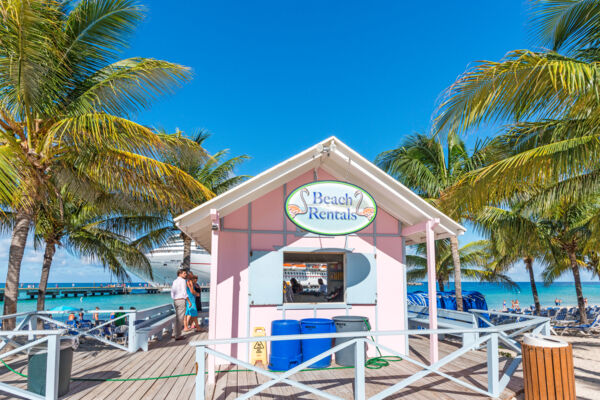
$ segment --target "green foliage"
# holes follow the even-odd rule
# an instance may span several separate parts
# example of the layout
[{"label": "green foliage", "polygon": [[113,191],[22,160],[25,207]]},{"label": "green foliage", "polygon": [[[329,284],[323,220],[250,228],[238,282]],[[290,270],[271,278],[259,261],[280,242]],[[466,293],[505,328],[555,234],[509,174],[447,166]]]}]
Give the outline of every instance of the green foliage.
[{"label": "green foliage", "polygon": [[[490,242],[486,240],[482,240],[472,242],[459,248],[459,254],[461,265],[461,274],[467,277],[479,281],[502,283],[511,289],[517,285],[507,276],[499,270],[495,269],[492,263],[493,259],[491,251]],[[436,261],[436,273],[437,279],[447,283],[454,272],[454,267],[449,240],[438,240],[435,245]],[[427,278],[427,261],[426,248],[425,244],[420,244],[415,247],[415,254],[406,255],[407,277],[409,281],[418,281]]]}]

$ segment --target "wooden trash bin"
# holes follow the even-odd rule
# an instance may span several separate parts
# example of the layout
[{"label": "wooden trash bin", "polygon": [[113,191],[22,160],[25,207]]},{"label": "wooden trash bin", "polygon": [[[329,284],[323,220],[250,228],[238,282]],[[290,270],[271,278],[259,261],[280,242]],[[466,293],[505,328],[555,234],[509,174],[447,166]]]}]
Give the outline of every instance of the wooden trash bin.
[{"label": "wooden trash bin", "polygon": [[571,344],[548,336],[525,335],[522,345],[523,373],[525,388],[525,400],[576,400],[572,347]]}]

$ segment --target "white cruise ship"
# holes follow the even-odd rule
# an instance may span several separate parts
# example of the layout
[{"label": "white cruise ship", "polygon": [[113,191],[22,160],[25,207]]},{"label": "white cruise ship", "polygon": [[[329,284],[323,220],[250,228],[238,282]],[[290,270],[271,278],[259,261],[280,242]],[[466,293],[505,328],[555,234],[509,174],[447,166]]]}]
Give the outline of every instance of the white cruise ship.
[{"label": "white cruise ship", "polygon": [[[156,285],[171,285],[183,260],[183,241],[178,235],[172,237],[165,245],[146,254],[151,264],[153,273],[153,279],[146,277],[141,277],[147,279],[149,283]],[[190,268],[193,273],[198,276],[198,283],[202,285],[210,282],[210,268],[211,256],[205,249],[192,242],[191,257],[191,263]]]}]

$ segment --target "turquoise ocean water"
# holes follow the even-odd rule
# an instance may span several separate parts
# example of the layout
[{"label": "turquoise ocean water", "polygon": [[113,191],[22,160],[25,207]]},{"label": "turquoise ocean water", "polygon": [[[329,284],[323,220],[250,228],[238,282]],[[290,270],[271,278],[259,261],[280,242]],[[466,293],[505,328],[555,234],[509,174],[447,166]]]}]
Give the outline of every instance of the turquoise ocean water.
[{"label": "turquoise ocean water", "polygon": [[[90,310],[98,306],[101,310],[116,309],[121,305],[125,308],[134,307],[142,309],[172,302],[169,293],[161,293],[159,294],[140,294],[120,295],[59,298],[53,299],[49,297],[45,300],[47,309],[62,305]],[[518,289],[513,291],[498,284],[463,282],[463,290],[476,290],[485,295],[489,309],[501,309],[503,300],[506,300],[509,305],[511,300],[518,299],[522,307],[527,307],[534,303],[529,283],[523,282],[518,283]],[[576,305],[575,289],[573,283],[567,282],[558,282],[546,287],[541,283],[537,284],[542,306],[553,306],[555,297],[562,299],[564,306]],[[588,305],[600,305],[600,282],[583,282],[583,295],[588,298]],[[18,312],[35,310],[37,299],[20,298],[18,305]],[[409,286],[409,291],[426,291],[426,284],[419,286]],[[79,283],[74,285],[81,287],[94,285],[90,283]],[[203,293],[203,302],[208,302],[208,293]],[[74,284],[59,283],[60,287],[70,287]],[[53,283],[48,286],[53,287],[57,285]],[[136,283],[132,287],[140,287]],[[449,290],[454,288],[451,284]],[[94,286],[100,286],[97,282]]]},{"label": "turquoise ocean water", "polygon": [[[515,290],[511,290],[501,285],[490,283],[463,282],[462,286],[464,290],[473,290],[478,291],[485,296],[489,309],[501,309],[504,299],[510,308],[511,300],[518,300],[522,308],[528,307],[533,304],[533,296],[529,282],[517,282],[518,288]],[[555,298],[562,299],[562,305],[565,306],[577,305],[574,283],[570,282],[556,282],[546,287],[542,282],[536,284],[542,307],[553,306]],[[587,297],[589,305],[600,305],[600,282],[582,282],[583,297]],[[427,291],[427,286],[424,284],[420,286],[409,286],[409,292],[422,291]],[[445,290],[454,290],[452,282]]]},{"label": "turquoise ocean water", "polygon": [[[161,305],[172,302],[170,293],[148,294],[136,289],[144,284],[133,284],[129,285],[134,289],[132,294],[124,295],[109,295],[81,297],[56,298],[46,297],[46,309],[51,309],[58,306],[68,306],[86,310],[91,310],[98,306],[102,310],[116,310],[120,305],[127,309],[134,306],[137,310]],[[18,303],[18,312],[32,311],[36,309],[37,303],[37,299],[30,299],[21,293]],[[49,283],[48,288],[58,287],[79,287],[106,286],[108,283]],[[208,302],[208,293],[202,293],[202,299],[203,303]],[[37,288],[37,284],[32,284],[24,283],[22,287],[29,287],[29,284]],[[0,288],[5,287],[2,282]]]}]

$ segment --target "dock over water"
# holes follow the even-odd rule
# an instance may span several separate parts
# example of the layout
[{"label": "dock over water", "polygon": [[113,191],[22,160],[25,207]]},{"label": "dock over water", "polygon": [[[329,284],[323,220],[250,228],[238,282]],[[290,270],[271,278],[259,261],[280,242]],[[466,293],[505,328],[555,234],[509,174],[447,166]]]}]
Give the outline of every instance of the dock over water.
[{"label": "dock over water", "polygon": [[[56,298],[59,297],[80,297],[108,295],[115,295],[130,294],[134,291],[139,291],[148,294],[155,294],[160,293],[160,289],[156,287],[118,287],[58,287],[48,288],[46,291],[46,297]],[[37,298],[39,292],[37,288],[19,288],[19,293],[31,299]],[[4,287],[0,291],[0,301],[4,301]]]},{"label": "dock over water", "polygon": [[[73,381],[68,395],[61,398],[72,400],[120,399],[135,400],[193,399],[195,395],[195,380],[193,375],[166,379],[135,381],[103,381],[107,379],[139,378],[191,374],[195,373],[195,350],[188,342],[206,339],[206,333],[188,333],[185,339],[177,342],[166,338],[153,342],[147,352],[139,351],[133,354],[110,347],[99,346],[81,347],[74,353],[72,377],[92,379],[88,381]],[[418,400],[456,400],[481,399],[482,395],[468,390],[438,375],[431,374],[389,398],[406,398]],[[300,372],[293,378],[313,387],[324,390],[343,398],[353,399],[354,369],[334,369]],[[234,399],[269,379],[253,372],[222,372],[217,375],[216,383],[207,387],[206,399],[218,400]],[[444,367],[443,371],[454,377],[463,379],[474,385],[485,388],[487,384],[486,351],[471,351]],[[366,369],[366,395],[370,396],[415,373],[418,368],[405,360],[377,370]],[[298,399],[317,399],[314,395],[284,384],[277,384],[254,398],[269,399],[291,398]],[[412,358],[427,362],[429,351],[429,340],[415,335],[410,341]],[[509,399],[523,391],[522,372],[519,368],[502,394],[500,399]],[[0,380],[25,388],[27,379],[14,374],[5,368],[0,368]],[[440,345],[440,355],[450,354],[458,348],[458,344],[442,341]],[[18,371],[27,374],[26,359],[20,358],[8,363]],[[510,359],[502,357],[500,361],[500,370],[505,369]],[[0,392],[0,399],[13,399],[16,397]]]}]

